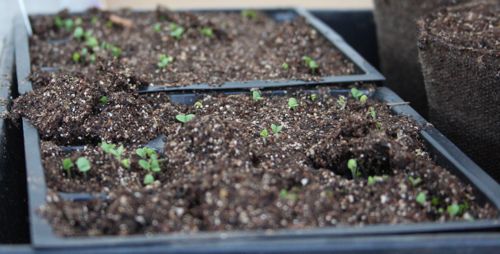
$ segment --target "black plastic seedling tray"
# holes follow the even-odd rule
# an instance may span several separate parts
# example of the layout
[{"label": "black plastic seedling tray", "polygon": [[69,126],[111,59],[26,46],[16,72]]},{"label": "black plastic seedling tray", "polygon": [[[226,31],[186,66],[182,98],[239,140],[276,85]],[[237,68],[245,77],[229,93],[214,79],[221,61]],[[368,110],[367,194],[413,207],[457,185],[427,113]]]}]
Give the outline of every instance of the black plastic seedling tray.
[{"label": "black plastic seedling tray", "polygon": [[[139,235],[124,237],[113,236],[99,237],[79,237],[65,238],[55,235],[47,221],[41,218],[37,213],[37,209],[46,203],[45,199],[47,190],[41,161],[40,146],[40,141],[37,130],[31,125],[27,119],[22,119],[22,126],[23,131],[28,185],[29,211],[31,226],[31,240],[34,247],[41,250],[46,249],[52,250],[71,247],[72,250],[90,250],[94,247],[111,247],[131,252],[141,249],[161,251],[165,248],[185,245],[198,246],[198,251],[202,251],[204,247],[210,245],[221,251],[225,250],[224,246],[249,252],[262,250],[258,246],[264,247],[275,252],[286,252],[299,250],[306,253],[315,250],[327,250],[332,248],[332,240],[349,242],[359,237],[370,239],[384,237],[388,239],[395,236],[406,235],[411,236],[418,233],[489,231],[498,231],[500,227],[500,220],[480,220],[472,222],[428,223],[391,225],[377,225],[361,227],[332,227],[303,230],[279,230],[272,232],[254,231],[205,232],[193,234],[176,233],[150,236]],[[387,88],[378,88],[374,93],[370,93],[370,97],[392,104],[394,113],[409,116],[416,120],[423,128],[421,132],[423,139],[427,141],[429,150],[440,164],[473,186],[485,202],[489,202],[500,211],[500,186],[456,147],[395,94]],[[22,30],[16,36],[16,58],[19,94],[23,94],[31,90],[31,83],[27,80],[30,70],[27,36]],[[202,95],[191,93],[196,88],[190,87],[184,87],[169,91],[172,100],[181,103],[193,103],[197,97]],[[349,90],[332,90],[332,96],[347,94]],[[273,86],[264,86],[257,82],[255,87],[266,88],[273,88]],[[250,87],[234,87],[228,90],[250,89]],[[285,91],[273,91],[278,96]],[[158,92],[158,90],[147,90],[141,92]],[[356,250],[352,246],[346,247],[351,250]],[[368,250],[369,246],[365,246],[361,249]],[[74,249],[81,246],[84,249]]]},{"label": "black plastic seedling tray", "polygon": [[[300,86],[308,85],[331,84],[336,84],[362,82],[380,82],[386,79],[369,63],[350,46],[341,36],[320,20],[306,10],[299,8],[288,8],[286,9],[262,9],[261,11],[276,21],[280,22],[292,20],[300,16],[305,18],[309,24],[319,32],[337,49],[343,54],[346,59],[354,64],[356,73],[349,75],[327,76],[323,77],[318,81],[288,80],[270,81],[263,81],[259,80],[245,81],[227,82],[220,85],[198,84],[192,84],[185,86],[167,86],[159,84],[154,84],[145,88],[148,91],[175,91],[196,90],[200,91],[207,90],[247,89],[256,87],[263,88],[270,88]],[[27,64],[29,67],[29,44],[28,35],[20,16],[16,20],[15,30],[19,39],[16,43],[16,52],[22,53],[23,60],[18,64]],[[198,12],[222,11],[220,10],[191,10]],[[50,66],[43,66],[48,70],[58,70]],[[225,12],[233,12],[238,10],[221,10]]]}]

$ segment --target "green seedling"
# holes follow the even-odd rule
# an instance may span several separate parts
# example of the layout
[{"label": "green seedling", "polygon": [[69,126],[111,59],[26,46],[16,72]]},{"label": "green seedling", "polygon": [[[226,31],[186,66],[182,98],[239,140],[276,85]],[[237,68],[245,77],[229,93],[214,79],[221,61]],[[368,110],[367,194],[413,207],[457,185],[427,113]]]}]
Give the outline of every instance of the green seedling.
[{"label": "green seedling", "polygon": [[106,96],[101,96],[99,99],[99,103],[103,105],[107,104],[109,101],[108,97]]},{"label": "green seedling", "polygon": [[159,62],[158,60],[157,66],[160,68],[164,68],[168,66],[168,65],[174,61],[174,58],[171,56],[163,54],[160,54],[158,58]]},{"label": "green seedling", "polygon": [[353,179],[357,178],[357,177],[361,176],[361,173],[358,168],[357,160],[355,159],[349,159],[347,163],[347,166],[351,173]]},{"label": "green seedling", "polygon": [[121,56],[122,52],[122,51],[119,47],[113,46],[110,47],[110,48],[112,56],[117,58]]},{"label": "green seedling", "polygon": [[298,195],[295,193],[291,191],[287,191],[286,189],[282,189],[279,194],[280,199],[284,199],[292,201],[296,201],[298,199]]},{"label": "green seedling", "polygon": [[104,42],[101,43],[101,48],[105,49],[106,50],[110,51],[113,57],[120,57],[122,53],[122,50],[118,47],[112,44]]},{"label": "green seedling", "polygon": [[347,104],[347,100],[345,96],[340,95],[337,100],[336,102],[337,106],[340,110],[344,110],[345,109]]},{"label": "green seedling", "polygon": [[242,10],[241,13],[242,17],[249,19],[251,19],[252,20],[257,18],[257,12],[254,10]]},{"label": "green seedling", "polygon": [[200,29],[200,33],[204,36],[209,38],[213,38],[214,37],[214,33],[212,28],[208,27],[204,27]]},{"label": "green seedling", "polygon": [[91,165],[89,160],[85,157],[81,157],[77,159],[76,163],[78,170],[84,174],[86,178],[87,175],[87,172],[91,169]]},{"label": "green seedling", "polygon": [[160,160],[158,160],[158,156],[156,152],[152,149],[147,147],[142,147],[144,148],[140,148],[136,149],[136,154],[141,158],[138,162],[139,166],[145,170],[149,172],[145,177],[143,181],[145,185],[148,185],[154,182],[154,178],[153,174],[161,171],[160,164]]},{"label": "green seedling", "polygon": [[356,88],[352,88],[351,90],[351,94],[354,99],[359,100],[360,100],[360,98],[364,95],[363,92],[362,92]]},{"label": "green seedling", "polygon": [[258,101],[263,100],[263,98],[261,92],[258,90],[252,90],[252,98],[254,101]]},{"label": "green seedling", "polygon": [[71,170],[74,166],[74,165],[73,161],[69,158],[65,158],[62,162],[63,166],[63,168],[67,173],[68,176],[71,176]]},{"label": "green seedling", "polygon": [[362,104],[366,104],[367,100],[368,100],[368,96],[364,95],[362,95],[359,100],[361,103]]},{"label": "green seedling", "polygon": [[289,64],[285,62],[285,64],[284,62],[281,66],[282,69],[287,70],[289,69]]},{"label": "green seedling", "polygon": [[99,45],[97,38],[94,36],[88,36],[87,38],[86,36],[86,40],[85,42],[86,46],[87,46],[94,50],[98,49]]},{"label": "green seedling", "polygon": [[136,154],[140,157],[144,159],[148,159],[146,158],[152,156],[150,155],[156,154],[155,150],[152,149],[148,147],[142,147],[144,148],[140,148],[136,149]]},{"label": "green seedling", "polygon": [[64,23],[61,17],[57,16],[54,19],[54,25],[59,29],[63,28],[64,24]]},{"label": "green seedling", "polygon": [[88,58],[90,63],[95,63],[96,59],[96,55],[94,54],[90,54]]},{"label": "green seedling", "polygon": [[72,30],[74,26],[74,22],[73,20],[68,18],[69,19],[64,20],[64,27],[67,31],[71,31]]},{"label": "green seedling", "polygon": [[107,143],[103,141],[100,145],[101,149],[107,154],[112,155],[124,168],[129,169],[130,167],[130,159],[127,158],[123,159],[122,158],[123,153],[124,155],[125,149],[123,145],[121,145],[117,148],[115,144]]},{"label": "green seedling", "polygon": [[434,195],[431,199],[431,205],[435,207],[439,206],[440,202],[441,203],[439,198],[435,196]]},{"label": "green seedling", "polygon": [[299,105],[297,100],[296,99],[292,97],[293,98],[289,98],[288,101],[288,108],[292,110],[298,109],[297,108]]},{"label": "green seedling", "polygon": [[267,129],[263,129],[260,133],[260,136],[263,138],[267,138],[269,135],[269,133]]},{"label": "green seedling", "polygon": [[72,55],[72,61],[76,63],[80,62],[81,58],[81,56],[79,52],[74,52]]},{"label": "green seedling", "polygon": [[307,67],[311,70],[312,74],[313,72],[314,74],[319,67],[319,66],[316,61],[314,61],[311,57],[307,56],[305,56],[302,58]]},{"label": "green seedling", "polygon": [[372,119],[376,120],[377,116],[377,114],[374,108],[375,107],[369,107],[369,114],[372,118]]},{"label": "green seedling", "polygon": [[425,192],[419,192],[416,197],[416,202],[423,206],[425,206],[426,200],[427,202],[427,197]]},{"label": "green seedling", "polygon": [[184,34],[185,30],[183,27],[178,25],[174,23],[171,23],[170,26],[170,35],[176,39],[178,40],[181,39],[182,35]]},{"label": "green seedling", "polygon": [[373,185],[378,182],[383,182],[385,180],[384,177],[383,175],[383,177],[377,176],[369,176],[368,179],[368,185]]},{"label": "green seedling", "polygon": [[368,183],[366,184],[370,185],[374,185],[376,182],[375,178],[371,176],[369,176],[368,179]]},{"label": "green seedling", "polygon": [[272,132],[274,135],[278,135],[282,130],[283,126],[281,125],[271,124],[271,128]]},{"label": "green seedling", "polygon": [[195,109],[199,109],[203,108],[203,105],[201,101],[196,101],[194,104]]},{"label": "green seedling", "polygon": [[183,123],[186,123],[194,119],[195,115],[193,114],[178,114],[177,116],[176,114],[176,118],[179,122]]},{"label": "green seedling", "polygon": [[150,162],[146,160],[142,159],[140,161],[139,159],[139,163],[138,161],[140,167],[144,169],[149,171],[151,168]]},{"label": "green seedling", "polygon": [[447,211],[450,216],[453,217],[459,215],[460,211],[461,210],[459,205],[457,204],[452,204],[447,207]]},{"label": "green seedling", "polygon": [[317,100],[318,96],[317,94],[311,94],[309,97],[312,102],[313,100],[313,102]]},{"label": "green seedling", "polygon": [[411,177],[408,177],[409,182],[413,185],[411,186],[415,186],[414,187],[419,185],[422,181],[423,180],[419,177],[413,178],[415,177],[409,176]]},{"label": "green seedling", "polygon": [[149,185],[153,183],[154,183],[155,179],[153,175],[150,173],[148,174],[146,174],[144,178],[143,182],[145,185]]},{"label": "green seedling", "polygon": [[123,167],[127,169],[130,169],[131,163],[130,159],[126,158],[128,159],[122,159],[120,162]]},{"label": "green seedling", "polygon": [[155,23],[153,26],[153,30],[156,32],[161,32],[162,28],[160,23]]},{"label": "green seedling", "polygon": [[81,38],[82,40],[85,35],[85,33],[82,27],[78,26],[78,28],[77,26],[73,33],[73,37],[79,40],[80,40]]}]

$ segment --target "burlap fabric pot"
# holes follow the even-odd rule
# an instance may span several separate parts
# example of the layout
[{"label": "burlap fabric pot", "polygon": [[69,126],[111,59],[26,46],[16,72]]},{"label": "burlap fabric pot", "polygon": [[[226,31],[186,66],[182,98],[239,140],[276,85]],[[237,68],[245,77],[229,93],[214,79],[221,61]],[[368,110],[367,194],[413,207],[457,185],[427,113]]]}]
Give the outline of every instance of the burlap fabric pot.
[{"label": "burlap fabric pot", "polygon": [[377,31],[379,48],[379,54],[381,61],[381,68],[383,73],[387,79],[387,86],[397,92],[401,97],[410,102],[413,107],[423,115],[427,116],[427,101],[421,69],[418,61],[417,38],[417,29],[416,22],[418,18],[431,12],[437,8],[470,1],[471,0],[374,0],[375,6],[375,19],[377,27]]},{"label": "burlap fabric pot", "polygon": [[[471,157],[477,163],[498,180],[500,180],[500,17],[500,1],[495,1],[488,3],[482,2],[447,8],[439,13],[427,17],[419,22],[419,54],[423,72],[429,105],[429,114],[431,122]],[[480,25],[484,27],[489,27],[488,34],[479,34],[457,37],[450,31],[443,31],[435,28],[436,18],[440,15],[467,10],[467,14],[461,15],[467,19],[482,18],[472,13],[480,9],[487,10],[493,13],[491,22],[496,23],[493,27]],[[493,40],[493,45],[480,46],[484,43],[480,41],[487,37]],[[449,23],[441,27],[450,27]],[[469,44],[467,40],[473,40]]]}]

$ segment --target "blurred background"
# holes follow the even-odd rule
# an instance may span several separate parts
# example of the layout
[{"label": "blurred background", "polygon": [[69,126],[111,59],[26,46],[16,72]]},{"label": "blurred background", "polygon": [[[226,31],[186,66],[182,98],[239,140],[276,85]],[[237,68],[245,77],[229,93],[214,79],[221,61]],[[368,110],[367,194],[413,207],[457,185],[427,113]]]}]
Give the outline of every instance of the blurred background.
[{"label": "blurred background", "polygon": [[[113,9],[127,7],[145,9],[155,8],[159,4],[164,5],[173,9],[186,8],[243,8],[247,7],[258,8],[269,7],[298,6],[310,9],[360,9],[373,8],[372,0],[281,0],[242,0],[238,1],[230,0],[206,1],[207,0],[184,0],[182,1],[176,0],[88,0],[24,0],[29,13],[40,13],[51,12],[63,8],[68,8],[75,11],[83,10],[91,6],[97,6],[102,8]],[[5,2],[10,0],[1,0]]]}]

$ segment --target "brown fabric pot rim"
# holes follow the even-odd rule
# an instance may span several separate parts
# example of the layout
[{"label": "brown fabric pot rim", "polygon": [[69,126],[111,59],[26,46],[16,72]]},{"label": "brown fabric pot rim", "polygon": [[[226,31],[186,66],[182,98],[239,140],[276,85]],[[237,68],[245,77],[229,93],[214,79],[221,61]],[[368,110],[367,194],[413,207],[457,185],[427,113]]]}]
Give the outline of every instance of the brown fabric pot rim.
[{"label": "brown fabric pot rim", "polygon": [[438,43],[449,48],[460,51],[465,51],[477,53],[484,55],[490,55],[494,57],[500,57],[500,50],[492,49],[483,49],[471,47],[467,47],[453,42],[444,41],[441,36],[432,33],[429,28],[426,21],[429,20],[434,20],[437,16],[437,15],[443,11],[449,12],[453,12],[483,4],[491,4],[495,2],[486,0],[484,1],[464,4],[456,6],[441,8],[431,14],[425,16],[417,20],[417,24],[419,32],[418,45],[420,49],[425,49],[425,46],[429,44],[429,42]]}]

